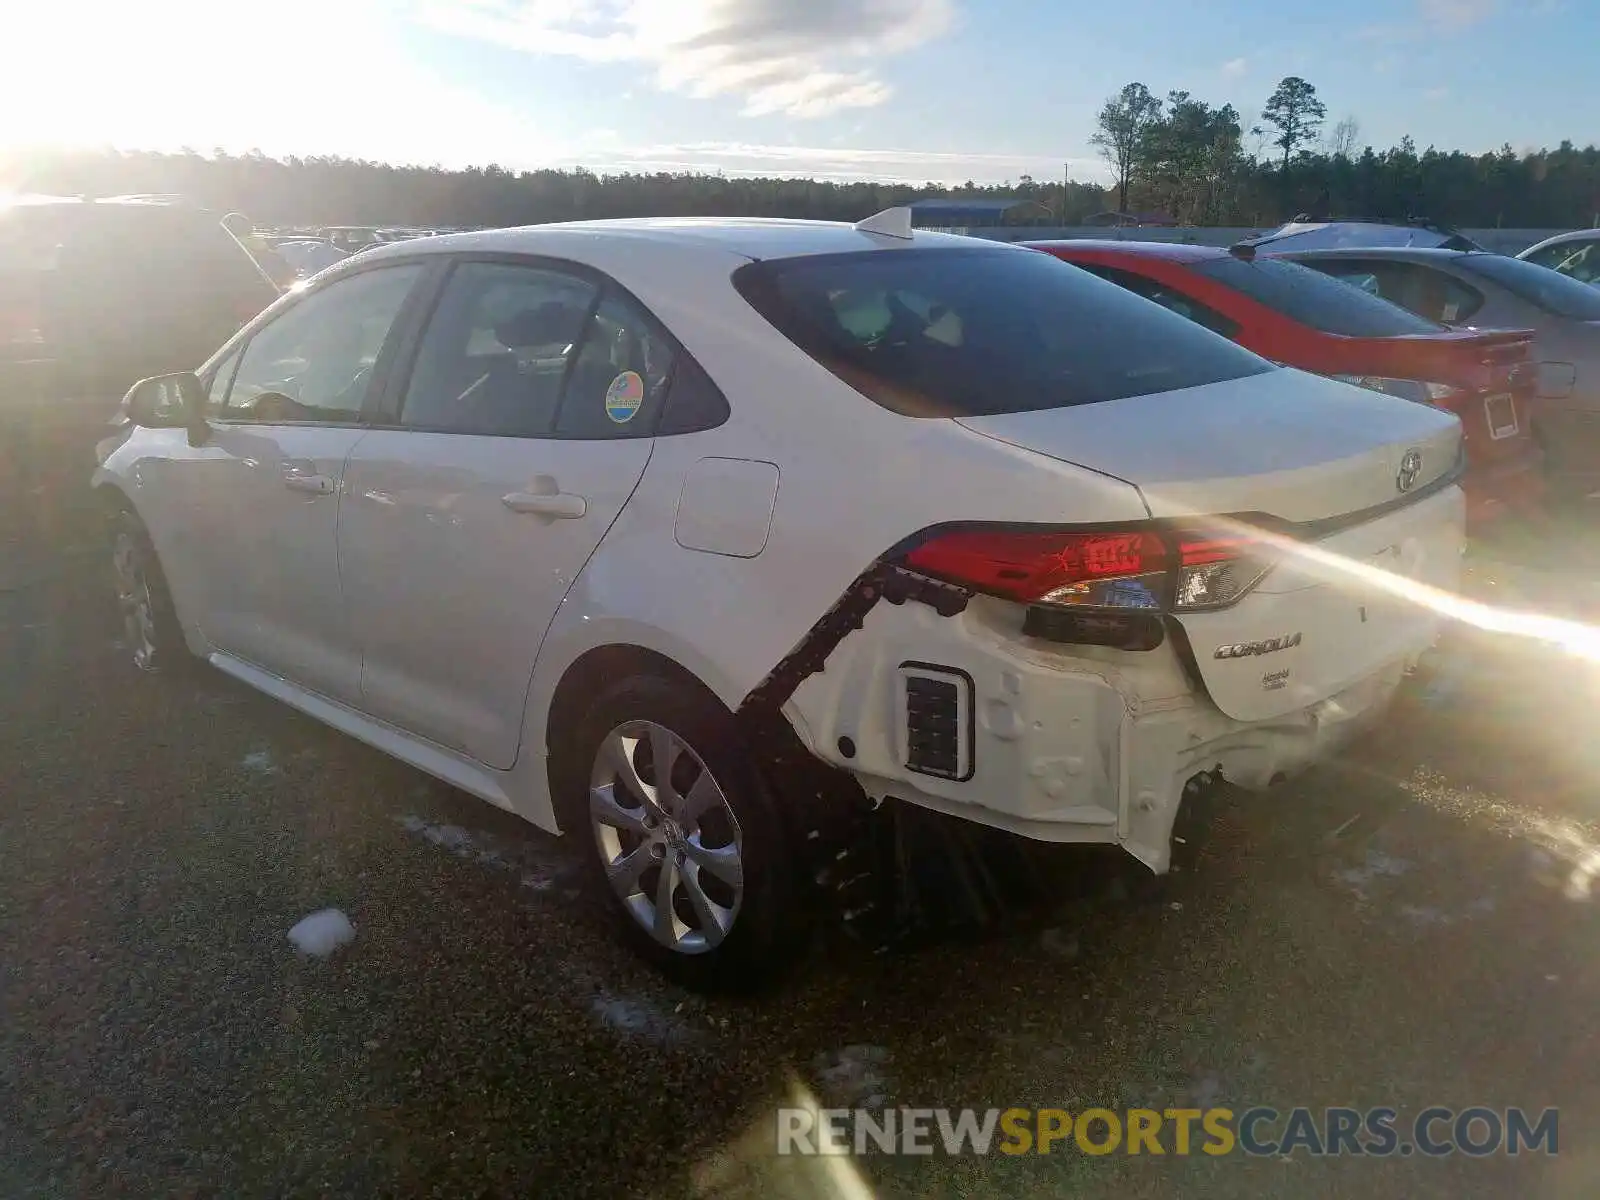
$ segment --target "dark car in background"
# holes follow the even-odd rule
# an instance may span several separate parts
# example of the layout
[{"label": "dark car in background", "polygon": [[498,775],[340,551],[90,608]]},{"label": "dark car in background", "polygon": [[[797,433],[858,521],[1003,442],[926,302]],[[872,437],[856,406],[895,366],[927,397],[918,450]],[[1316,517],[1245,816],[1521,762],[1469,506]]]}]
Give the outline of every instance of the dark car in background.
[{"label": "dark car in background", "polygon": [[1541,516],[1545,489],[1540,452],[1528,427],[1536,373],[1530,360],[1531,332],[1524,330],[1484,332],[1453,330],[1298,264],[1258,255],[1248,248],[1084,239],[1026,243],[1171,309],[1269,359],[1405,399],[1446,409],[1461,418],[1470,468],[1464,480],[1470,528],[1480,532],[1506,515]]},{"label": "dark car in background", "polygon": [[1347,248],[1286,253],[1282,255],[1361,287],[1429,319],[1453,326],[1476,329],[1529,328],[1535,331],[1535,355],[1539,370],[1534,430],[1546,453],[1546,466],[1553,483],[1569,495],[1594,496],[1600,489],[1600,289],[1535,263],[1493,253],[1413,248]]},{"label": "dark car in background", "polygon": [[218,214],[168,199],[120,198],[111,201],[37,197],[0,206],[0,396],[22,394],[36,398],[106,396],[108,417],[125,390],[140,378],[191,367],[280,294],[279,286]]},{"label": "dark car in background", "polygon": [[[246,246],[253,241],[247,222],[236,216],[227,218],[169,197],[128,197],[98,200],[40,197],[0,204],[0,561],[91,540],[98,528],[82,479],[125,391],[141,378],[191,368],[281,294],[279,285]],[[293,274],[263,251],[263,260]]]}]

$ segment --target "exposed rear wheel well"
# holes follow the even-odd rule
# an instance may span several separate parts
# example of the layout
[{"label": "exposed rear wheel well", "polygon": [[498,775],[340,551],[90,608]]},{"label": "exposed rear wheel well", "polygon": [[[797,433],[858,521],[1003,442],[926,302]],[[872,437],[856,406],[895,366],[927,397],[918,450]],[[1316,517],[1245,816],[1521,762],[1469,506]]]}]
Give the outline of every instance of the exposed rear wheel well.
[{"label": "exposed rear wheel well", "polygon": [[[717,703],[721,703],[712,691],[690,671],[669,657],[643,647],[627,644],[615,644],[590,649],[568,667],[554,694],[547,720],[545,739],[548,755],[548,772],[552,797],[561,795],[564,782],[570,784],[574,768],[587,769],[587,764],[574,764],[570,754],[572,737],[592,702],[608,686],[635,675],[652,674],[700,691]],[[556,813],[559,824],[561,816],[559,806]]]}]

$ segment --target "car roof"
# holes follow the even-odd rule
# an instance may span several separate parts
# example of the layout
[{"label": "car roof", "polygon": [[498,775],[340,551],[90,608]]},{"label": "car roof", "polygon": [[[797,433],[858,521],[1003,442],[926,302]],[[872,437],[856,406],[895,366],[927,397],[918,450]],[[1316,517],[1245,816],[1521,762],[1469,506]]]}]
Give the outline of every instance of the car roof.
[{"label": "car roof", "polygon": [[1007,243],[917,230],[909,240],[864,232],[849,223],[775,218],[641,218],[557,223],[448,234],[379,246],[362,257],[469,251],[536,254],[555,253],[593,239],[679,245],[690,244],[718,250],[753,261],[875,249],[943,247],[1001,251],[1017,249]]},{"label": "car roof", "polygon": [[1100,253],[1112,253],[1134,257],[1156,258],[1183,263],[1206,261],[1227,256],[1229,252],[1226,248],[1199,244],[1111,239],[1061,239],[1048,241],[1029,241],[1023,245],[1052,252],[1058,250],[1085,250]]}]

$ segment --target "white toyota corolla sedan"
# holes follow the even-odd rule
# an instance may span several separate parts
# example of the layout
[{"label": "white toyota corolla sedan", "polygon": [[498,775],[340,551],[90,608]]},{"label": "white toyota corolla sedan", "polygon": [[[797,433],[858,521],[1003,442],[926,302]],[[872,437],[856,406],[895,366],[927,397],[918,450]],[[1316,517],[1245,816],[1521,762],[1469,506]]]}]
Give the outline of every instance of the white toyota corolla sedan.
[{"label": "white toyota corolla sedan", "polygon": [[131,423],[94,478],[116,513],[115,568],[136,664],[165,670],[198,656],[237,679],[548,830],[577,831],[597,884],[643,950],[691,975],[751,971],[793,954],[793,918],[829,817],[878,807],[923,809],[1042,841],[1116,844],[1161,873],[1186,785],[1203,777],[1260,788],[1315,760],[1377,716],[1436,634],[1439,617],[1410,594],[1456,585],[1462,539],[1460,430],[1453,415],[1271,364],[1158,305],[1033,250],[911,230],[904,209],[856,225],[766,220],[640,220],[510,229],[405,242],[353,257],[275,303],[194,373],[143,382],[124,402]]}]

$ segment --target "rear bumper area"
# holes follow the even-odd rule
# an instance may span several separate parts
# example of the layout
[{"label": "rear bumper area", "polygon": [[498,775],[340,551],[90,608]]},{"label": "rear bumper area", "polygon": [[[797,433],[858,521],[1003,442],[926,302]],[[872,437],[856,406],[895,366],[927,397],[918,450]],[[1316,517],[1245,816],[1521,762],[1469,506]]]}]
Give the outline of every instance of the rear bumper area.
[{"label": "rear bumper area", "polygon": [[[1282,716],[1255,722],[1232,720],[1218,709],[1184,663],[1183,652],[1173,637],[1153,651],[1126,652],[1087,646],[1064,646],[1019,636],[1015,607],[976,597],[963,613],[947,618],[918,603],[876,605],[859,631],[841,641],[822,671],[801,683],[784,710],[804,742],[823,760],[853,774],[873,799],[897,799],[1042,841],[1118,844],[1159,874],[1169,867],[1171,831],[1188,781],[1211,771],[1246,789],[1264,787],[1321,759],[1380,719],[1403,679],[1436,638],[1437,622],[1420,625],[1413,643],[1337,694]],[[943,777],[907,765],[919,758],[906,681],[931,677],[949,684],[944,693],[966,751],[942,760]]]},{"label": "rear bumper area", "polygon": [[1469,533],[1480,534],[1491,530],[1506,518],[1537,519],[1546,513],[1548,487],[1543,453],[1531,447],[1529,453],[1507,459],[1471,464],[1462,482],[1466,503],[1466,522]]}]

